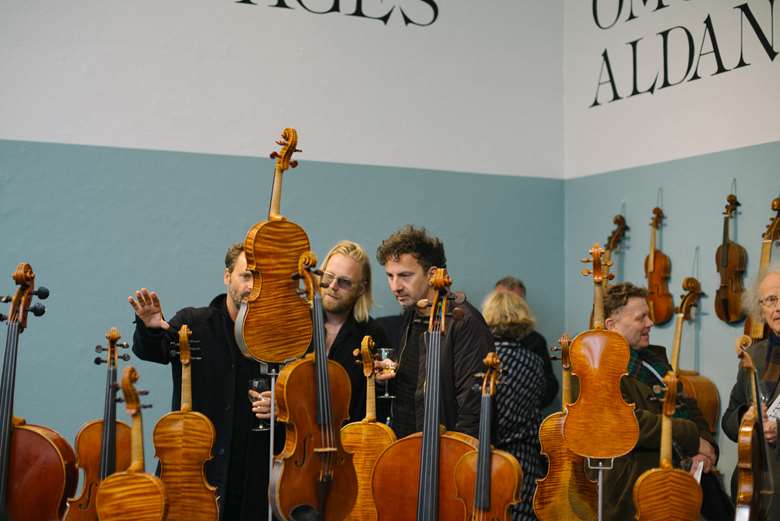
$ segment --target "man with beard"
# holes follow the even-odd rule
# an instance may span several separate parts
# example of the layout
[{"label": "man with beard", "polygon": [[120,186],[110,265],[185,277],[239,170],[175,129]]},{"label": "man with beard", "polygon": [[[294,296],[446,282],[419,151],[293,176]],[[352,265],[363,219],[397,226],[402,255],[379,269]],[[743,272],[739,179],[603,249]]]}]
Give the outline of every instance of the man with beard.
[{"label": "man with beard", "polygon": [[243,300],[247,298],[252,288],[253,278],[248,269],[242,243],[235,243],[226,252],[223,279],[227,293],[215,297],[207,307],[182,309],[169,320],[164,318],[160,301],[156,292],[143,288],[127,299],[136,314],[136,327],[133,339],[133,351],[140,359],[165,364],[171,363],[173,384],[172,411],[180,410],[181,366],[178,356],[171,354],[171,343],[178,340],[177,330],[185,323],[192,331],[193,347],[200,349],[193,354],[201,359],[192,363],[192,410],[205,414],[215,426],[216,436],[212,459],[205,464],[206,478],[217,490],[220,501],[220,518],[225,521],[264,519],[267,511],[267,495],[257,492],[268,488],[268,475],[269,441],[267,432],[252,432],[255,421],[247,397],[249,379],[260,376],[260,364],[243,356],[236,343],[233,332],[235,320]]},{"label": "man with beard", "polygon": [[[384,266],[389,286],[404,312],[397,370],[393,373],[384,372],[376,376],[379,381],[394,378],[396,401],[392,413],[392,426],[399,438],[422,430],[424,415],[424,398],[426,378],[426,353],[425,334],[427,322],[415,321],[417,301],[426,298],[431,299],[436,291],[428,281],[436,268],[446,268],[446,259],[443,245],[439,239],[427,235],[425,229],[407,225],[384,240],[377,250],[377,260]],[[441,422],[449,430],[461,432],[474,436],[478,434],[480,410],[480,393],[474,391],[474,375],[484,370],[483,359],[493,348],[492,336],[480,313],[466,301],[458,305],[464,314],[459,320],[448,320],[449,326],[441,347]]]}]

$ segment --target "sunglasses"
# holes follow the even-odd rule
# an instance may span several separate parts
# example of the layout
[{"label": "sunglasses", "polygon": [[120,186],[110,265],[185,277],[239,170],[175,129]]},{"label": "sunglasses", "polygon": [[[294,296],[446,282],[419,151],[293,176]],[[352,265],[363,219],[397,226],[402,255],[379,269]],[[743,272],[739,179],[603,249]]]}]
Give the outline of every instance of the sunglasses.
[{"label": "sunglasses", "polygon": [[328,272],[324,272],[321,278],[321,287],[330,287],[335,279],[337,287],[343,290],[350,290],[353,286],[353,281],[349,278],[341,276],[337,277],[332,273]]}]

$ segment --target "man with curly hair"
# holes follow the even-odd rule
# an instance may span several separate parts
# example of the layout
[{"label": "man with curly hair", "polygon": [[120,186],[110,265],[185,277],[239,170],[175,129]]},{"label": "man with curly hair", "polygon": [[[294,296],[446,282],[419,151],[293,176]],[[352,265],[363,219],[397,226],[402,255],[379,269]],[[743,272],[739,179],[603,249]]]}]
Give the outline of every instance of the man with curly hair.
[{"label": "man with curly hair", "polygon": [[[425,229],[406,225],[383,241],[377,251],[377,261],[384,266],[390,290],[404,310],[396,373],[384,372],[376,377],[382,381],[394,377],[396,401],[392,413],[392,425],[399,438],[421,430],[423,424],[426,363],[425,324],[415,321],[416,303],[421,299],[433,297],[435,291],[428,280],[437,268],[446,268],[446,258],[442,242],[437,238],[428,235]],[[492,336],[479,311],[466,301],[458,306],[464,311],[460,320],[450,320],[442,343],[440,383],[442,402],[440,422],[448,429],[476,436],[479,428],[480,395],[474,389],[474,374],[483,371],[483,358],[493,349]]]}]

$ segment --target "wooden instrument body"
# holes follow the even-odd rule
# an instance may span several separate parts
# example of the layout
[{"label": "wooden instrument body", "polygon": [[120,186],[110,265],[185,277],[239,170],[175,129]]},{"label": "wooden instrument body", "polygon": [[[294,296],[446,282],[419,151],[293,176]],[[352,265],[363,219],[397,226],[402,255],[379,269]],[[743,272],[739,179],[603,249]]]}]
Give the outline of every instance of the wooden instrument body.
[{"label": "wooden instrument body", "polygon": [[298,225],[283,218],[261,221],[251,228],[245,239],[244,248],[249,270],[253,273],[253,287],[246,303],[242,305],[236,321],[236,340],[245,356],[271,363],[282,363],[302,355],[311,343],[312,335],[311,311],[307,302],[298,295],[298,281],[292,277],[299,271],[299,259],[310,247],[307,235]]},{"label": "wooden instrument body", "polygon": [[626,373],[629,357],[629,348],[623,336],[616,332],[596,329],[578,334],[572,343],[570,356],[573,374],[579,378],[580,391],[576,401],[567,407],[567,413],[564,425],[564,437],[566,446],[574,453],[591,458],[610,458],[625,455],[634,448],[639,434],[638,423],[634,413],[634,405],[624,402],[620,386],[620,379]]},{"label": "wooden instrument body", "polygon": [[97,510],[100,521],[166,521],[167,499],[165,486],[159,478],[142,472],[125,471],[113,474],[104,480],[100,485],[97,496]]},{"label": "wooden instrument body", "polygon": [[354,507],[348,519],[358,521],[373,521],[377,519],[377,514],[371,490],[371,482],[373,470],[378,457],[385,448],[396,441],[396,436],[392,429],[383,423],[360,421],[345,425],[341,430],[341,441],[345,451],[351,453],[355,469],[358,486],[358,491]]},{"label": "wooden instrument body", "polygon": [[715,310],[719,319],[730,324],[739,322],[746,317],[742,307],[742,297],[744,290],[743,279],[747,264],[747,253],[744,247],[730,240],[724,245],[719,246],[716,252],[716,263],[720,277],[720,284],[715,296]]},{"label": "wooden instrument body", "polygon": [[[377,460],[373,477],[372,488],[379,521],[417,521],[418,487],[409,485],[419,483],[423,442],[422,433],[414,433],[389,446],[382,452]],[[475,450],[478,446],[477,440],[465,434],[449,431],[440,435],[438,505],[438,521],[465,521],[467,517],[466,505],[458,496],[455,470],[459,460],[466,454]],[[381,468],[381,472],[376,471]]]},{"label": "wooden instrument body", "polygon": [[565,416],[565,412],[556,412],[548,416],[541,424],[539,434],[542,454],[548,458],[549,464],[546,476],[538,481],[533,500],[534,513],[542,521],[595,521],[597,513],[597,493],[596,484],[588,479],[585,470],[585,459],[569,450],[566,446],[563,435],[563,429]]},{"label": "wooden instrument body", "polygon": [[758,425],[756,415],[750,411],[744,415],[741,421],[738,433],[738,461],[736,469],[737,474],[736,507],[738,517],[741,511],[745,519],[759,519],[760,505],[760,493],[761,483],[756,482],[760,475],[755,469],[760,469],[762,465],[759,446],[762,442],[758,430],[763,427]]},{"label": "wooden instrument body", "polygon": [[[644,266],[646,279],[648,284],[648,295],[647,299],[650,312],[650,319],[657,325],[664,324],[670,320],[673,314],[674,308],[673,299],[668,287],[668,281],[670,277],[671,267],[671,262],[668,256],[658,249],[654,250],[646,257]],[[651,264],[653,267],[652,271],[649,271]],[[652,263],[650,258],[652,255]]]},{"label": "wooden instrument body", "polygon": [[[101,449],[104,427],[104,420],[95,420],[86,423],[80,430],[75,441],[75,446],[78,467],[84,470],[84,482],[80,496],[68,499],[68,508],[63,521],[98,521],[97,513],[95,505],[95,499],[100,481],[100,469]],[[130,466],[131,428],[125,423],[116,421],[116,441],[115,462],[117,471],[124,471]]]},{"label": "wooden instrument body", "polygon": [[78,473],[75,463],[75,453],[67,441],[54,430],[36,425],[24,424],[13,427],[10,442],[11,455],[8,464],[9,477],[6,504],[10,519],[30,521],[60,521],[66,506],[66,498],[71,497],[75,492],[78,481]]},{"label": "wooden instrument body", "polygon": [[330,458],[329,466],[333,469],[333,478],[327,494],[326,508],[322,518],[325,521],[340,521],[346,518],[352,510],[357,492],[357,481],[352,455],[345,450],[339,436],[340,426],[348,419],[351,393],[351,384],[345,369],[336,362],[328,360],[327,365],[332,407],[332,421],[336,439],[332,440],[337,450],[331,454],[317,453],[321,440],[329,434],[317,424],[315,412],[318,398],[317,387],[317,373],[314,354],[309,354],[303,359],[286,365],[280,372],[275,389],[277,400],[277,420],[285,424],[285,445],[280,455],[274,458],[269,494],[275,515],[288,521],[292,509],[300,505],[319,505],[318,479],[322,468],[321,458]]},{"label": "wooden instrument body", "polygon": [[708,425],[708,430],[713,434],[717,433],[718,419],[720,412],[720,401],[718,391],[716,385],[709,379],[693,371],[679,370],[679,377],[683,387],[683,391],[687,396],[695,399],[700,410]]},{"label": "wooden instrument body", "polygon": [[191,411],[174,411],[163,416],[155,426],[153,434],[154,444],[161,468],[160,479],[164,482],[168,500],[167,521],[215,521],[219,518],[216,487],[209,485],[205,478],[204,463],[212,458],[212,448],[217,435],[212,422],[203,414]]},{"label": "wooden instrument body", "polygon": [[668,468],[654,468],[644,473],[638,478],[633,491],[634,502],[637,506],[636,519],[640,521],[696,521],[700,519],[700,510],[703,498],[702,489],[690,473],[680,469]]},{"label": "wooden instrument body", "polygon": [[457,493],[462,499],[467,508],[466,519],[470,521],[477,520],[504,521],[511,521],[511,506],[521,501],[520,492],[523,476],[522,469],[516,458],[504,450],[491,449],[490,463],[492,478],[490,484],[490,509],[486,511],[475,509],[474,504],[474,485],[477,478],[478,458],[478,450],[473,450],[463,455],[456,466],[454,471]]}]

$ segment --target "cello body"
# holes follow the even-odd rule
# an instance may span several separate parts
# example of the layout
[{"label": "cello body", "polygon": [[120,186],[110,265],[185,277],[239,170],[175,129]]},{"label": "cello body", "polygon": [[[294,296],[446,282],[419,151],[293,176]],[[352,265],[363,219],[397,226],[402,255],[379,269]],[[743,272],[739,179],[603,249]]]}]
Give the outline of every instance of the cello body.
[{"label": "cello body", "polygon": [[74,494],[78,481],[78,473],[75,463],[75,453],[67,441],[54,430],[42,426],[24,424],[13,427],[10,441],[11,455],[8,465],[9,479],[6,500],[6,508],[11,519],[30,521],[60,521],[66,506],[66,499]]},{"label": "cello body", "polygon": [[684,393],[688,396],[695,399],[702,414],[707,422],[708,429],[712,434],[716,433],[718,424],[718,419],[720,412],[720,401],[717,388],[713,381],[706,377],[701,375],[694,371],[680,370],[679,378],[682,384]]},{"label": "cello body", "polygon": [[357,481],[352,455],[345,450],[338,436],[340,426],[349,418],[349,407],[351,392],[351,384],[345,369],[336,362],[328,360],[327,367],[332,407],[332,425],[336,426],[336,439],[332,441],[337,450],[329,454],[318,453],[322,440],[330,436],[317,422],[313,411],[318,399],[315,354],[309,354],[302,360],[290,363],[282,369],[276,382],[277,420],[285,424],[285,444],[283,450],[274,460],[269,493],[275,514],[279,519],[291,520],[290,513],[299,505],[319,505],[322,491],[318,481],[322,465],[321,458],[328,458],[332,473],[332,480],[326,498],[325,508],[321,520],[326,521],[339,521],[345,519],[353,509],[357,491]]},{"label": "cello body", "polygon": [[[80,430],[75,441],[75,446],[78,467],[84,470],[84,482],[81,495],[68,500],[68,507],[63,521],[97,521],[97,513],[95,507],[95,498],[100,481],[100,451],[104,429],[104,424],[102,420],[95,420],[85,424]],[[123,471],[130,465],[130,428],[127,424],[116,421],[116,449],[115,454],[116,470]]]}]

